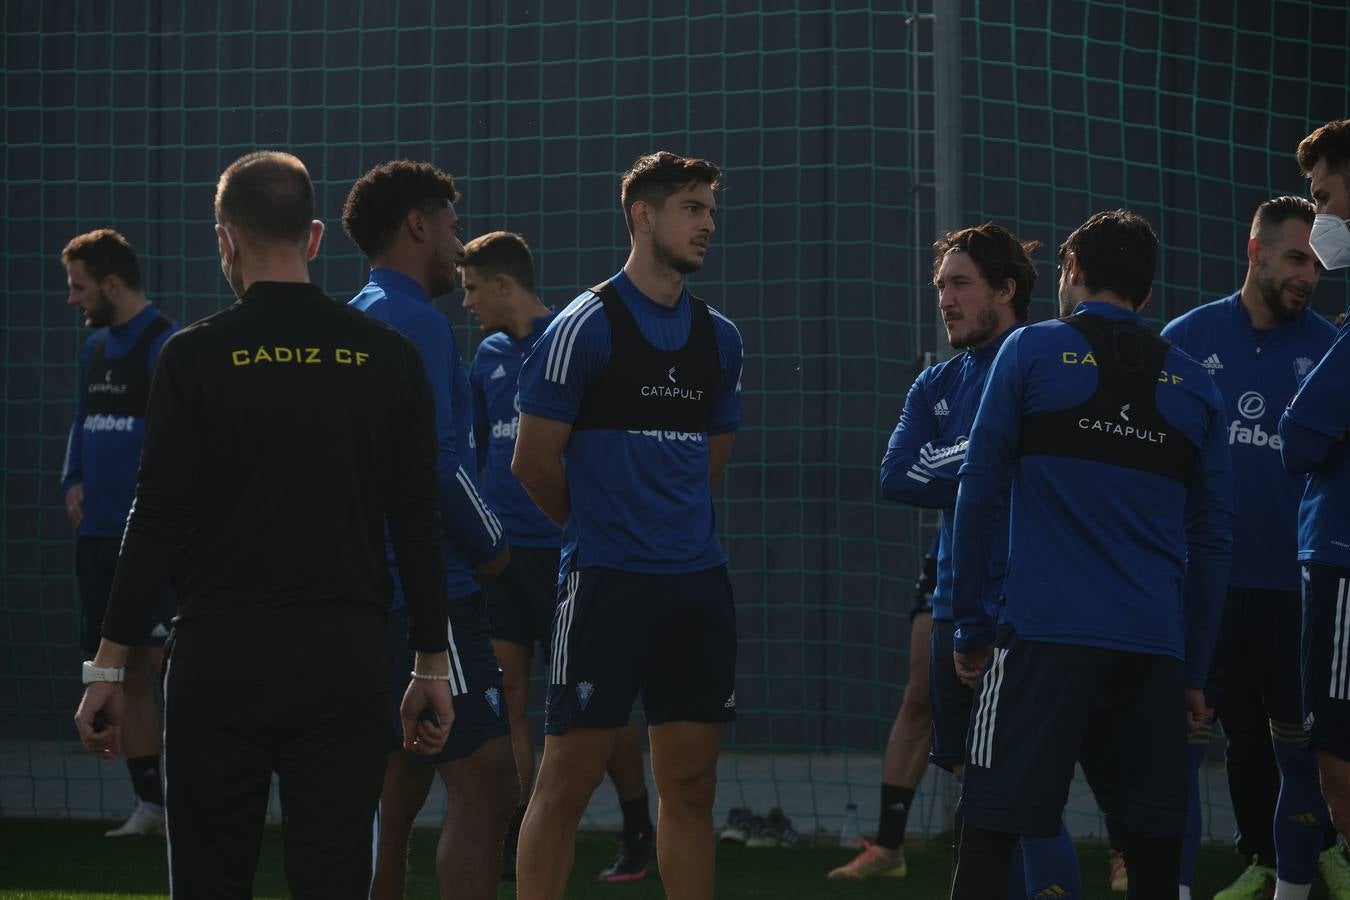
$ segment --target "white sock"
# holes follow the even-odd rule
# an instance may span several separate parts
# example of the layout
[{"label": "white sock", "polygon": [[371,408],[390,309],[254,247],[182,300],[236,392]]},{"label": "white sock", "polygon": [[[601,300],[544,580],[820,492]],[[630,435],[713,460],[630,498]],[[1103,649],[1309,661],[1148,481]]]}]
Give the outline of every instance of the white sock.
[{"label": "white sock", "polygon": [[1307,900],[1310,894],[1311,884],[1296,885],[1282,880],[1277,880],[1275,896],[1275,900]]},{"label": "white sock", "polygon": [[1178,900],[1191,900],[1191,886],[1182,884],[1179,888]]}]

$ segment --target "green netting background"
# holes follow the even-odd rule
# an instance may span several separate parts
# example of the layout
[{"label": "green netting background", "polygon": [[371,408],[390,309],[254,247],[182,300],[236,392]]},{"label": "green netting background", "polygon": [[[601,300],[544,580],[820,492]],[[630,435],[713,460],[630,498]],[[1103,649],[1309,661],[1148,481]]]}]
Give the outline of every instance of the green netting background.
[{"label": "green netting background", "polygon": [[[559,306],[622,263],[627,239],[617,208],[617,176],[637,154],[661,147],[716,159],[728,173],[714,252],[694,282],[699,293],[738,322],[747,348],[743,425],[719,510],[737,590],[741,644],[737,723],[727,745],[744,754],[723,780],[784,804],[802,825],[831,822],[850,795],[871,815],[876,765],[906,680],[911,581],[933,521],[878,498],[876,467],[910,381],[935,343],[927,248],[933,237],[932,48],[931,3],[495,2],[116,2],[101,4],[12,0],[3,9],[3,337],[0,420],[0,813],[95,814],[127,807],[124,775],[71,751],[69,718],[79,694],[73,545],[57,489],[76,387],[75,356],[85,335],[67,305],[59,250],[74,233],[112,224],[142,252],[149,296],[182,323],[227,304],[210,228],[213,182],[228,162],[257,147],[292,150],[309,164],[330,231],[313,276],[336,298],[350,297],[364,281],[363,261],[336,224],[349,184],[373,164],[395,157],[428,158],[457,175],[469,234],[503,227],[526,235],[535,249],[543,298]],[[1343,2],[995,2],[966,2],[963,35],[964,207],[968,221],[992,219],[1051,248],[1094,209],[1127,205],[1152,219],[1166,247],[1151,314],[1161,321],[1240,285],[1246,224],[1260,199],[1305,190],[1291,156],[1296,141],[1316,124],[1345,115],[1350,17]],[[1033,319],[1052,315],[1052,254],[1044,250]],[[1314,304],[1328,314],[1345,307],[1345,279],[1327,277]],[[476,339],[453,295],[440,301],[470,353]]]}]

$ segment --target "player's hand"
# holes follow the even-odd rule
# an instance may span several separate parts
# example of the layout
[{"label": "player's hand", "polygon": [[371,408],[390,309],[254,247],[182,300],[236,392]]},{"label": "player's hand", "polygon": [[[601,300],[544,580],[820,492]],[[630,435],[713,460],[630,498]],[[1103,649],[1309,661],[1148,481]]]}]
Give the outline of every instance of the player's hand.
[{"label": "player's hand", "polygon": [[78,529],[82,521],[83,515],[84,492],[82,483],[75,483],[67,492],[64,500],[66,517],[72,528]]},{"label": "player's hand", "polygon": [[413,678],[410,682],[402,701],[400,711],[402,721],[404,749],[424,755],[433,755],[443,748],[454,720],[454,711],[448,682],[444,681]]},{"label": "player's hand", "polygon": [[968,687],[974,689],[977,685],[981,675],[991,655],[991,647],[975,648],[966,652],[954,651],[953,655],[956,672],[959,679]]},{"label": "player's hand", "polygon": [[1204,691],[1200,689],[1188,688],[1186,692],[1186,708],[1188,735],[1193,736],[1206,724],[1213,719],[1214,709],[1207,706]]},{"label": "player's hand", "polygon": [[475,570],[477,575],[480,579],[493,577],[500,574],[508,565],[510,561],[510,550],[509,545],[503,544],[501,549],[496,556],[478,565]]},{"label": "player's hand", "polygon": [[97,682],[88,685],[73,719],[85,748],[104,758],[111,759],[121,753],[120,734],[125,708],[125,700],[121,683]]}]

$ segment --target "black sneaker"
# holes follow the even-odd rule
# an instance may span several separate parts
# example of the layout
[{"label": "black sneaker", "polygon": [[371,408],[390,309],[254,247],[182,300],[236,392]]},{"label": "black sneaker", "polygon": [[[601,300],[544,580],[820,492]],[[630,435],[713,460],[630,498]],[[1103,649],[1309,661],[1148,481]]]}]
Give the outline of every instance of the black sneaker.
[{"label": "black sneaker", "polygon": [[598,880],[610,883],[620,883],[640,880],[646,877],[651,861],[654,842],[652,832],[640,833],[632,842],[621,838],[619,852],[611,865],[599,873]]},{"label": "black sneaker", "polygon": [[525,806],[520,806],[513,815],[503,841],[501,861],[500,881],[514,882],[516,878],[516,871],[517,852],[520,829],[525,811]]},{"label": "black sneaker", "polygon": [[719,839],[723,842],[744,844],[750,835],[754,816],[749,808],[734,808],[729,811],[726,822],[719,835]]},{"label": "black sneaker", "polygon": [[800,838],[793,825],[780,808],[772,808],[765,818],[755,817],[754,829],[746,842],[746,846],[758,848],[795,846],[800,842]]}]

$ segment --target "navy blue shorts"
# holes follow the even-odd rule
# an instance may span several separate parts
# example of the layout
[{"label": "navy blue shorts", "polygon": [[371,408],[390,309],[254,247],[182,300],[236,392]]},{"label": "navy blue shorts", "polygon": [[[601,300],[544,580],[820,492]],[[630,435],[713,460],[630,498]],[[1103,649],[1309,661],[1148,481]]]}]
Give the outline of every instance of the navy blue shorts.
[{"label": "navy blue shorts", "polygon": [[1302,703],[1300,686],[1301,600],[1298,593],[1230,587],[1228,593],[1206,688],[1206,701],[1216,709],[1218,718],[1223,719],[1226,698],[1231,692],[1258,690],[1274,735],[1298,734]]},{"label": "navy blue shorts", "polygon": [[[81,647],[92,654],[98,648],[108,599],[111,591],[121,544],[121,538],[78,537],[76,544],[76,570],[81,601]],[[166,587],[146,626],[146,636],[139,646],[162,646],[168,636],[177,606],[176,594]]]},{"label": "navy blue shorts", "polygon": [[961,807],[965,820],[985,829],[1042,837],[1058,834],[1077,760],[1088,754],[1114,813],[1126,829],[1146,837],[1171,838],[1182,834],[1187,804],[1185,681],[1183,662],[1173,657],[1078,645],[1022,640],[1006,625],[1001,628],[990,663],[980,681],[968,739]]},{"label": "navy blue shorts", "polygon": [[1343,760],[1350,760],[1350,570],[1318,564],[1304,564],[1303,571],[1302,693],[1304,735],[1313,749],[1329,753]]},{"label": "navy blue shorts", "polygon": [[[477,592],[451,603],[449,611],[451,680],[450,685],[454,709],[454,719],[447,742],[440,753],[430,756],[404,751],[408,760],[420,764],[437,764],[469,756],[490,739],[510,733],[500,669],[490,643],[490,632],[483,593]],[[399,707],[409,682],[414,654],[408,649],[408,613],[406,607],[390,612],[388,622],[388,642],[390,651],[391,705],[390,717],[394,747],[401,747],[403,738]]]},{"label": "navy blue shorts", "polygon": [[974,696],[974,691],[960,681],[955,670],[953,651],[954,622],[935,619],[932,624],[930,643],[931,649],[929,681],[932,730],[929,758],[931,763],[949,771],[965,762],[966,742]]},{"label": "navy blue shorts", "polygon": [[574,728],[615,728],[627,725],[635,699],[641,694],[647,721],[653,725],[676,721],[727,722],[735,719],[736,624],[731,584],[724,565],[703,571],[679,574],[630,573],[595,566],[571,572],[562,584],[554,621],[549,686],[546,704],[546,734],[562,734]]},{"label": "navy blue shorts", "polygon": [[556,548],[513,547],[509,566],[496,577],[488,580],[484,588],[493,639],[522,645],[532,651],[536,643],[542,648],[547,659],[554,611],[556,604],[560,551]]}]

